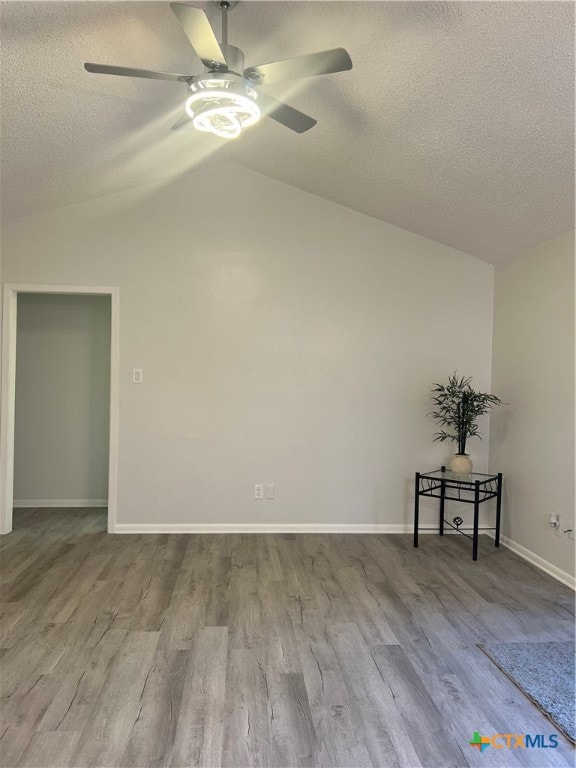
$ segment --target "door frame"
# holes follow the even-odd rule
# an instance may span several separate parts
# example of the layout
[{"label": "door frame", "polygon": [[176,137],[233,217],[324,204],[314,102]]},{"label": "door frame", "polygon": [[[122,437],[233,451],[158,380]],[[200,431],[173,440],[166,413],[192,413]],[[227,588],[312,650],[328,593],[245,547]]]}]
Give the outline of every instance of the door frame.
[{"label": "door frame", "polygon": [[118,287],[24,284],[5,284],[3,291],[2,373],[2,393],[0,407],[0,535],[12,531],[13,505],[15,400],[17,325],[17,298],[19,293],[48,294],[107,295],[111,297],[110,374],[109,472],[108,487],[108,510],[107,529],[110,534],[115,532],[117,508],[119,392],[119,291]]}]

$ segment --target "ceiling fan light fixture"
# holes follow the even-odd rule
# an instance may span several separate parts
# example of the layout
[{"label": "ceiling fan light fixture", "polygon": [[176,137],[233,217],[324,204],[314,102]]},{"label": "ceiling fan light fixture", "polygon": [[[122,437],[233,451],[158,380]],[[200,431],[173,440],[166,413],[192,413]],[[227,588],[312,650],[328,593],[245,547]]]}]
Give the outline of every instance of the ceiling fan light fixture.
[{"label": "ceiling fan light fixture", "polygon": [[194,128],[200,131],[212,133],[222,138],[236,138],[241,134],[242,130],[255,124],[261,116],[261,111],[257,103],[257,93],[248,86],[239,84],[227,79],[207,79],[193,83],[190,87],[192,93],[186,103],[186,111],[192,120]]}]

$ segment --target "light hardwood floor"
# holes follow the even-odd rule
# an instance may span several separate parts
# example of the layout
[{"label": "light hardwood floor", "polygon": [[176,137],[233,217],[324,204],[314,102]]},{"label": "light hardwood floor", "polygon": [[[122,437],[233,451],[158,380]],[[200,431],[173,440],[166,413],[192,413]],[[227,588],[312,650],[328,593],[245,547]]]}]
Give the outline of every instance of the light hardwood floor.
[{"label": "light hardwood floor", "polygon": [[457,536],[423,536],[418,551],[406,535],[106,535],[103,510],[21,510],[15,514],[15,531],[1,540],[2,612],[0,651],[3,726],[0,731],[0,762],[3,768],[27,766],[88,768],[226,766],[230,768],[320,766],[366,767],[573,766],[574,748],[561,736],[559,749],[486,750],[481,754],[467,744],[474,733],[556,733],[547,720],[476,646],[485,641],[542,641],[574,638],[574,593],[485,538],[476,564],[471,561],[469,541]]}]

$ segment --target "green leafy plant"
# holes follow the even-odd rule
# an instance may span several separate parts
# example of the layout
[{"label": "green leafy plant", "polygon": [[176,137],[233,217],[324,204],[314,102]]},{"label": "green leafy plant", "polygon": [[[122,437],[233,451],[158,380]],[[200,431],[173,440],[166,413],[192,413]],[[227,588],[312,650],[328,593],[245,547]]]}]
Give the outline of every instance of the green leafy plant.
[{"label": "green leafy plant", "polygon": [[452,440],[458,444],[458,454],[466,454],[466,440],[471,437],[477,437],[481,438],[476,421],[478,417],[490,412],[493,407],[501,404],[502,400],[493,394],[478,392],[471,387],[472,377],[459,377],[456,371],[448,380],[448,385],[434,383],[431,398],[435,408],[430,414],[443,429],[434,434],[434,441]]}]

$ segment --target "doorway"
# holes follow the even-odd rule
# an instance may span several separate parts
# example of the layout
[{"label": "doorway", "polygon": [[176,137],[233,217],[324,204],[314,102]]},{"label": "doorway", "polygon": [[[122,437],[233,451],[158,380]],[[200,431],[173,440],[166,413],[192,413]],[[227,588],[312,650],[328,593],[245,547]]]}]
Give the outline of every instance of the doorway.
[{"label": "doorway", "polygon": [[0,533],[12,531],[13,507],[86,507],[107,506],[107,530],[114,533],[116,516],[118,404],[118,288],[9,285],[4,288],[0,470]]}]

